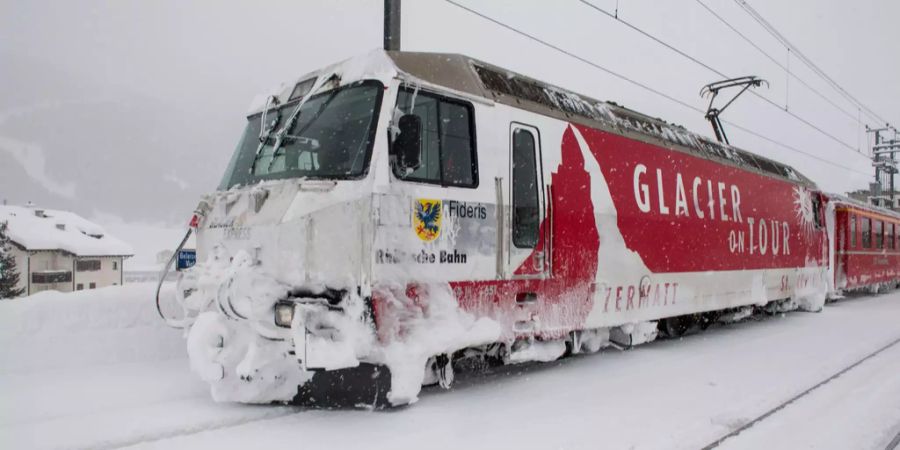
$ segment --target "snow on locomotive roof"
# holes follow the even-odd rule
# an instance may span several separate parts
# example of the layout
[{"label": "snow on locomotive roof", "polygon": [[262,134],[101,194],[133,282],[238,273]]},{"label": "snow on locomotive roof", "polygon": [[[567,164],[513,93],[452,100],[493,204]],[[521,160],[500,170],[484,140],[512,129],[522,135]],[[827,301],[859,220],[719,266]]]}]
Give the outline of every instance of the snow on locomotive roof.
[{"label": "snow on locomotive roof", "polygon": [[[334,75],[339,79],[341,86],[363,80],[377,80],[386,86],[397,74],[397,67],[384,50],[378,49],[325,67],[319,70],[305,74],[297,79],[294,83],[281,85],[276,91],[276,97],[280,104],[300,98],[311,88],[318,77],[330,77]],[[267,100],[273,95],[270,94],[258,94],[252,100],[247,112],[248,116],[259,113],[265,108]]]},{"label": "snow on locomotive roof", "polygon": [[52,250],[59,250],[80,256],[131,256],[133,251],[130,245],[106,233],[104,229],[72,212],[20,206],[0,205],[0,222],[8,223],[7,232],[10,239],[19,246],[31,251]]},{"label": "snow on locomotive roof", "polygon": [[603,102],[463,55],[409,52],[387,52],[400,71],[430,83],[491,99],[495,102],[566,120],[571,120],[644,141],[759,172],[812,187],[814,183],[788,165],[730,146],[716,142],[686,129],[623,107],[611,102]]},{"label": "snow on locomotive roof", "polygon": [[[707,159],[721,162],[815,188],[813,182],[788,165],[713,140],[688,130],[682,126],[668,123],[610,102],[604,102],[459,54],[416,52],[404,52],[375,50],[366,54],[355,57],[302,76],[293,84],[280,86],[277,97],[280,104],[297,98],[297,90],[308,89],[317,77],[337,75],[341,86],[365,79],[376,79],[387,85],[391,78],[398,77],[409,83],[425,86],[437,86],[461,95],[507,105],[564,120],[576,122]],[[259,113],[264,107],[268,96],[260,95],[253,100],[248,114]]]}]

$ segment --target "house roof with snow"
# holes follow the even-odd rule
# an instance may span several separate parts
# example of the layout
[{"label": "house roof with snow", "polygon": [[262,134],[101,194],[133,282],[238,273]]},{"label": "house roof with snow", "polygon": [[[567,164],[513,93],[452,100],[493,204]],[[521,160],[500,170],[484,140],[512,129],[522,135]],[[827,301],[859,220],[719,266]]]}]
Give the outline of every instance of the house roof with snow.
[{"label": "house roof with snow", "polygon": [[29,251],[56,250],[70,253],[79,256],[133,256],[133,251],[130,245],[105,232],[103,228],[72,212],[20,206],[0,205],[0,222],[8,223],[7,234],[11,241]]}]

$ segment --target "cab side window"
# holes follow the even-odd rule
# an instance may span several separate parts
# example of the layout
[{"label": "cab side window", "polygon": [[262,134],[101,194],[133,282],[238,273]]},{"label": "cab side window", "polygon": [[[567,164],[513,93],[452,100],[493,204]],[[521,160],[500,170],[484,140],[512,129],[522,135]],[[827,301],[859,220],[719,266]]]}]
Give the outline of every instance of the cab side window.
[{"label": "cab side window", "polygon": [[863,248],[872,248],[871,235],[871,230],[870,219],[866,217],[861,217],[861,243]]},{"label": "cab side window", "polygon": [[513,244],[519,248],[534,248],[538,242],[539,232],[539,202],[535,139],[531,132],[524,129],[516,129],[513,134],[512,158],[513,166],[512,170]]},{"label": "cab side window", "polygon": [[850,214],[849,224],[850,244],[850,248],[856,248],[857,244],[857,216],[854,214]]},{"label": "cab side window", "polygon": [[814,224],[817,229],[821,229],[824,225],[823,220],[821,200],[818,196],[814,196],[812,200],[812,204],[814,219]]},{"label": "cab side window", "polygon": [[475,170],[473,156],[473,141],[471,133],[470,112],[466,105],[443,102],[440,105],[440,119],[443,127],[440,134],[441,146],[441,153],[444,184],[456,186],[475,186]]},{"label": "cab side window", "polygon": [[885,242],[884,248],[891,249],[895,249],[894,230],[894,224],[890,222],[885,222],[885,231],[884,244]]},{"label": "cab side window", "polygon": [[883,237],[883,221],[874,221],[875,248],[881,249],[884,248]]},{"label": "cab side window", "polygon": [[403,167],[393,163],[393,172],[399,178],[404,180],[460,187],[478,187],[478,178],[473,115],[471,105],[465,102],[440,96],[435,94],[403,88],[400,92],[396,106],[401,115],[414,115],[419,117],[421,124],[421,151],[417,167]]}]

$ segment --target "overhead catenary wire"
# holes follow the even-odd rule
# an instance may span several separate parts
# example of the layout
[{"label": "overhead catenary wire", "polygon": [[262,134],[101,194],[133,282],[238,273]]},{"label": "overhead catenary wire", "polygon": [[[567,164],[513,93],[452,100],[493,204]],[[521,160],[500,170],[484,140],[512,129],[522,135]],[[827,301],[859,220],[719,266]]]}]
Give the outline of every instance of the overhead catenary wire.
[{"label": "overhead catenary wire", "polygon": [[770,138],[760,133],[742,126],[733,122],[722,120],[727,124],[746,133],[796,153],[804,155],[835,167],[851,171],[857,174],[867,176],[867,177],[872,175],[869,173],[860,171],[833,161],[826,159],[814,154],[797,148]]},{"label": "overhead catenary wire", "polygon": [[768,21],[744,0],[734,0],[742,9],[783,45],[791,51],[794,56],[802,62],[814,72],[833,87],[837,92],[841,94],[850,101],[859,106],[873,118],[884,124],[889,123],[863,103],[857,99],[839,84],[810,59],[798,48],[794,45]]},{"label": "overhead catenary wire", "polygon": [[[721,71],[716,69],[679,49],[624,20],[611,14],[607,11],[597,6],[586,0],[579,0],[580,2],[597,11],[617,21],[648,38],[716,74],[724,78],[733,78]],[[748,91],[753,95],[773,107],[784,113],[789,115],[802,123],[848,149],[858,151],[858,149],[813,123],[809,120],[788,109],[786,103],[784,107],[761,94],[755,91]],[[851,114],[850,119],[857,120]]]},{"label": "overhead catenary wire", "polygon": [[857,116],[832,100],[791,71],[789,67],[778,60],[741,32],[708,6],[700,0],[695,0],[697,3],[724,25],[730,29],[741,38],[769,60],[787,73],[789,77],[798,82],[816,95],[853,120],[857,120]]},{"label": "overhead catenary wire", "polygon": [[888,122],[853,96],[806,56],[769,22],[763,17],[744,0],[734,0],[736,4],[742,8],[748,15],[758,23],[771,35],[790,51],[794,53],[798,59],[824,80],[849,101],[861,107],[871,117],[882,123]]},{"label": "overhead catenary wire", "polygon": [[545,46],[604,72],[621,80],[642,88],[646,90],[687,108],[694,110],[702,114],[705,112],[690,104],[649,86],[636,81],[571,52],[504,23],[489,16],[483,14],[453,0],[445,0],[446,2],[471,13],[504,28],[541,44]]},{"label": "overhead catenary wire", "polygon": [[786,56],[786,65],[785,90],[785,108],[787,111],[789,103],[789,99],[790,77],[786,74],[790,73],[790,49],[788,49]]},{"label": "overhead catenary wire", "polygon": [[[453,0],[443,0],[448,3],[492,23],[538,43],[546,47],[572,58],[621,80],[650,92],[688,109],[701,114],[706,114],[703,110],[654,88],[611,70],[585,58],[521,30],[466,6]],[[722,121],[740,130],[783,148],[806,156],[832,166],[850,171],[865,176],[869,176],[869,174],[821,157],[768,137],[758,132],[728,120]]]}]

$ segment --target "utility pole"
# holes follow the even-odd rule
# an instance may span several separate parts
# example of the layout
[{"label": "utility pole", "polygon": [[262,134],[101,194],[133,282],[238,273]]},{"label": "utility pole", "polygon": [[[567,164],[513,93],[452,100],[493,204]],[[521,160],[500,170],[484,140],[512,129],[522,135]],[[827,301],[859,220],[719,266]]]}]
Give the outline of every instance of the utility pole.
[{"label": "utility pole", "polygon": [[[874,134],[874,144],[872,148],[872,163],[875,170],[875,182],[872,186],[871,193],[875,204],[883,207],[887,206],[890,209],[895,209],[895,182],[894,178],[898,171],[895,155],[900,149],[900,140],[897,135],[897,130],[888,124],[884,128],[872,129],[867,126],[865,131]],[[886,139],[883,134],[889,131],[894,131],[893,139]],[[888,205],[884,205],[886,200],[890,201]]]},{"label": "utility pole", "polygon": [[401,33],[401,0],[384,0],[384,9],[383,48],[387,51],[401,51]]}]

